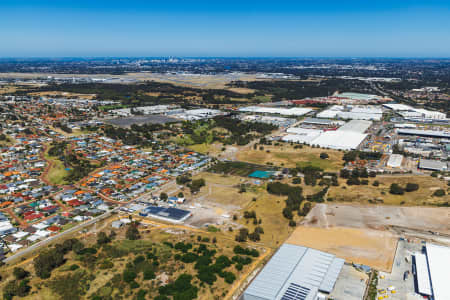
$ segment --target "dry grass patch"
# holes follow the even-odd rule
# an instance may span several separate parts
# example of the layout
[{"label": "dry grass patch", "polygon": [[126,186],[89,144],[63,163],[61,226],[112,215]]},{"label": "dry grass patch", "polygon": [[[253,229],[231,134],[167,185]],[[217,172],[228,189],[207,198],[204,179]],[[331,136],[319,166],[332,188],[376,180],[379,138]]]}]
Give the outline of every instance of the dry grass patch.
[{"label": "dry grass patch", "polygon": [[96,94],[86,94],[76,93],[57,91],[45,91],[43,92],[37,92],[29,93],[29,95],[45,97],[61,97],[74,98],[93,99],[96,97]]},{"label": "dry grass patch", "polygon": [[228,88],[228,90],[236,93],[245,94],[250,94],[255,92],[255,90],[254,89],[246,88]]},{"label": "dry grass patch", "polygon": [[[445,182],[430,176],[423,176],[413,175],[409,176],[397,175],[379,176],[374,179],[369,178],[369,185],[358,185],[348,186],[345,184],[338,187],[331,187],[327,196],[333,198],[337,201],[362,203],[366,202],[379,203],[383,203],[391,205],[428,205],[450,200],[450,196],[438,197],[433,197],[432,195],[436,189],[447,189]],[[406,192],[402,195],[393,195],[389,193],[390,185],[396,183],[403,187],[408,183],[415,183],[419,185],[419,190],[412,192]],[[371,184],[377,179],[381,186],[376,187]],[[342,183],[346,181],[339,179]]]},{"label": "dry grass patch", "polygon": [[[283,144],[280,146],[264,146],[264,150],[242,149],[237,154],[237,159],[241,161],[260,164],[274,163],[274,165],[288,167],[296,167],[297,164],[304,165],[310,164],[322,168],[326,171],[337,171],[341,169],[343,164],[342,157],[344,152],[334,150],[315,148],[304,146],[300,149],[294,149],[294,147],[288,144]],[[329,159],[320,159],[320,154],[324,152],[329,155]]]}]

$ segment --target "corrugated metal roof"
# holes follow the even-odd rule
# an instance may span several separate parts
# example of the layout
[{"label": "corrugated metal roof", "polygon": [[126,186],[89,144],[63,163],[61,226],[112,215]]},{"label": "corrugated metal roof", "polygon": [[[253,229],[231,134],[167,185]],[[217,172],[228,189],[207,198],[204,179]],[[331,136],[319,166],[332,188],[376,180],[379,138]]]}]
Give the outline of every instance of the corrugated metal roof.
[{"label": "corrugated metal roof", "polygon": [[447,163],[445,162],[434,160],[421,159],[419,163],[419,168],[434,170],[438,170],[441,171],[447,169]]},{"label": "corrugated metal roof", "polygon": [[350,131],[354,132],[363,133],[372,125],[372,122],[371,121],[363,120],[351,120],[337,130],[340,131]]},{"label": "corrugated metal roof", "polygon": [[284,243],[246,290],[244,293],[244,299],[263,299],[270,300],[293,299],[299,300],[312,299],[317,294],[318,290],[329,293],[333,288],[344,262],[344,260],[335,257],[334,255],[313,249]]},{"label": "corrugated metal roof", "polygon": [[331,265],[329,267],[326,275],[321,284],[319,288],[319,290],[330,294],[334,287],[336,281],[338,277],[345,262],[345,260],[340,258],[334,258]]},{"label": "corrugated metal roof", "polygon": [[306,248],[287,244],[283,244],[247,289],[244,293],[260,297],[262,299],[275,299],[289,277],[306,251]]}]

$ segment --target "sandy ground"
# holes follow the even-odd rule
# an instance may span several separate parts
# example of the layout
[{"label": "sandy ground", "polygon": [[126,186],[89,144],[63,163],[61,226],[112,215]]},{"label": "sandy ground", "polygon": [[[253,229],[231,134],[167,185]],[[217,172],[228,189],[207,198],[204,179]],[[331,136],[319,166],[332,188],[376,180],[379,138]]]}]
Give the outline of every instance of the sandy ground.
[{"label": "sandy ground", "polygon": [[377,230],[349,228],[340,227],[324,228],[299,226],[285,242],[289,243],[313,248],[334,254],[339,257],[346,259],[346,261],[355,263],[364,264],[385,271],[390,271],[394,257],[397,239],[392,233]]},{"label": "sandy ground", "polygon": [[[383,271],[391,272],[398,236],[411,236],[426,239],[443,238],[450,233],[450,208],[412,207],[348,205],[344,204],[335,205],[323,204],[317,204],[289,238],[286,242],[319,249],[334,254],[345,259],[349,262],[362,263]],[[437,232],[441,235],[430,235],[429,231]]]},{"label": "sandy ground", "polygon": [[341,204],[337,205],[323,204],[317,204],[311,211],[302,223],[305,225],[328,228],[329,227],[345,227],[375,229],[383,230],[390,226],[398,226],[413,229],[434,231],[446,234],[450,234],[450,208],[416,207],[383,206],[365,205],[351,205]]}]

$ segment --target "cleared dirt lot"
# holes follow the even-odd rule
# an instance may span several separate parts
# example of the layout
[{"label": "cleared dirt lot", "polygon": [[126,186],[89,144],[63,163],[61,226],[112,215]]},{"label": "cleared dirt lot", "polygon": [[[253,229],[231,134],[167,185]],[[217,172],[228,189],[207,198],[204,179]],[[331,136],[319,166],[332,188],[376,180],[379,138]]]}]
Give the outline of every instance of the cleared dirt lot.
[{"label": "cleared dirt lot", "polygon": [[364,264],[385,271],[390,271],[394,257],[397,238],[391,232],[375,230],[338,227],[324,228],[304,226],[299,226],[285,242],[309,247],[331,253],[345,259],[349,262]]},{"label": "cleared dirt lot", "polygon": [[374,229],[382,230],[386,229],[390,226],[398,226],[413,229],[434,231],[446,234],[450,234],[450,208],[441,207],[437,208],[429,207],[410,207],[388,206],[362,205],[351,205],[341,204],[337,205],[323,204],[317,204],[303,221],[303,225],[326,228],[335,227],[344,227]]},{"label": "cleared dirt lot", "polygon": [[[341,204],[337,205],[323,204],[317,204],[305,218],[301,224],[289,238],[286,242],[311,247],[332,253],[351,262],[365,264],[382,271],[391,272],[398,236],[397,231],[390,229],[399,227],[414,231],[424,232],[431,231],[443,234],[450,234],[450,208],[414,207],[410,207],[363,205],[351,205]],[[430,238],[425,236],[421,238]]]}]

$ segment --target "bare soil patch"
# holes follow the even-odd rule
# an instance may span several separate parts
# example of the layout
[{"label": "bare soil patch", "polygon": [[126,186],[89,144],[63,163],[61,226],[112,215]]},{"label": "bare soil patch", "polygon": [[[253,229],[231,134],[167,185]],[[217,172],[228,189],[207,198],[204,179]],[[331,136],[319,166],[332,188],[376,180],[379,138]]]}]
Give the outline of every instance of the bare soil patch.
[{"label": "bare soil patch", "polygon": [[340,227],[324,228],[299,226],[291,235],[286,242],[289,243],[309,247],[334,254],[339,257],[344,258],[347,262],[367,265],[380,270],[390,272],[394,258],[397,239],[392,233],[377,230],[349,228]]}]

